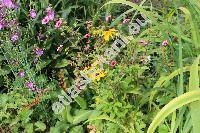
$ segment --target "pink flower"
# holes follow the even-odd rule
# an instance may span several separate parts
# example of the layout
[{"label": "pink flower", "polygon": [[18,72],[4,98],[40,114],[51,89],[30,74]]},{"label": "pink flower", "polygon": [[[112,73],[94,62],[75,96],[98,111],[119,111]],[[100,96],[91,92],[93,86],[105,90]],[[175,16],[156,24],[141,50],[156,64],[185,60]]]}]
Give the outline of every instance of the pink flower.
[{"label": "pink flower", "polygon": [[130,19],[124,19],[122,23],[124,24],[129,23]]},{"label": "pink flower", "polygon": [[33,83],[32,82],[28,82],[24,84],[26,85],[25,86],[28,88],[33,89]]},{"label": "pink flower", "polygon": [[16,5],[11,1],[13,0],[2,0],[3,7],[4,6],[8,8],[16,8]]},{"label": "pink flower", "polygon": [[112,20],[112,16],[110,15],[108,16],[106,16],[106,22],[110,22]]},{"label": "pink flower", "polygon": [[88,32],[88,34],[86,34],[85,33],[84,38],[89,38],[91,36]]},{"label": "pink flower", "polygon": [[46,9],[46,13],[48,13],[52,11],[52,8],[48,6]]},{"label": "pink flower", "polygon": [[31,10],[30,10],[29,14],[31,18],[34,18],[32,19],[36,18],[37,15],[35,10],[33,9]]},{"label": "pink flower", "polygon": [[46,17],[42,19],[42,24],[47,24],[49,21],[49,17],[47,15]]},{"label": "pink flower", "polygon": [[55,25],[55,28],[60,28],[62,24],[62,20],[61,19],[57,21]]},{"label": "pink flower", "polygon": [[84,50],[86,51],[89,50],[90,46],[88,45],[86,46],[84,46]]},{"label": "pink flower", "polygon": [[168,40],[164,40],[162,43],[162,46],[167,46],[168,44]]},{"label": "pink flower", "polygon": [[17,32],[13,34],[12,34],[10,38],[12,42],[16,42],[19,38],[19,33]]},{"label": "pink flower", "polygon": [[114,60],[112,61],[111,61],[110,65],[111,67],[115,67],[117,63],[118,62]]},{"label": "pink flower", "polygon": [[47,7],[46,10],[47,15],[49,19],[49,20],[53,20],[55,18],[55,14],[51,7]]},{"label": "pink flower", "polygon": [[40,57],[41,56],[43,55],[43,50],[40,48],[36,48],[36,55]]},{"label": "pink flower", "polygon": [[3,24],[4,23],[0,22],[0,30],[4,29],[3,28]]},{"label": "pink flower", "polygon": [[142,40],[139,41],[140,45],[145,46],[149,43],[147,42],[146,41],[142,39]]},{"label": "pink flower", "polygon": [[25,72],[22,70],[20,70],[18,74],[19,77],[24,77],[25,76]]},{"label": "pink flower", "polygon": [[55,17],[55,13],[53,12],[49,13],[47,15],[49,19],[49,20],[53,20]]}]

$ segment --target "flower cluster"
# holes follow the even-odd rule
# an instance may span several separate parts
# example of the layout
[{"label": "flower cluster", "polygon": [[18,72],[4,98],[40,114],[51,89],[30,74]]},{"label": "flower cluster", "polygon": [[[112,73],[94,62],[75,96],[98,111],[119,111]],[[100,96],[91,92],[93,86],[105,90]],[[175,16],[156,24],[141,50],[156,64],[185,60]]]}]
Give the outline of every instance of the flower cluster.
[{"label": "flower cluster", "polygon": [[[49,22],[50,21],[55,19],[55,13],[51,7],[47,7],[46,10],[46,15],[42,20],[42,24],[48,24]],[[56,21],[55,28],[60,28],[62,24],[63,20],[62,22],[62,19],[59,19]],[[31,15],[33,19],[34,18],[36,13],[32,10],[30,13],[30,17]]]},{"label": "flower cluster", "polygon": [[13,9],[19,7],[11,0],[3,0],[1,1],[0,2],[0,7],[5,7]]},{"label": "flower cluster", "polygon": [[[96,81],[94,80],[99,81],[100,81],[100,79],[106,76],[106,72],[105,71],[100,69],[101,68],[94,69],[97,70],[92,72],[94,73],[87,73],[89,74],[85,75],[93,81]],[[93,69],[92,66],[97,67],[93,65],[91,66],[85,67],[83,71],[91,71]]]}]

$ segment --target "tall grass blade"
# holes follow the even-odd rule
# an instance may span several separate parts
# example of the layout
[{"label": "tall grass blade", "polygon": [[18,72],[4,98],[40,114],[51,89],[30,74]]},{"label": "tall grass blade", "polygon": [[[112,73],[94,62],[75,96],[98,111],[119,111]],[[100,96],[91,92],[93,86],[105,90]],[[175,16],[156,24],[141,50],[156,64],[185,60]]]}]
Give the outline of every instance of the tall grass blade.
[{"label": "tall grass blade", "polygon": [[[200,57],[199,55],[192,65],[191,69],[190,70],[189,86],[189,91],[196,91],[200,90],[199,86],[199,82],[198,67]],[[195,102],[190,105],[191,113],[192,122],[193,128],[193,132],[195,133],[199,133],[200,129],[200,101],[196,101],[198,102]]]},{"label": "tall grass blade", "polygon": [[140,6],[139,6],[136,4],[132,2],[124,0],[112,0],[106,3],[101,7],[103,7],[110,4],[122,4],[127,5],[133,8],[143,14],[147,17],[153,22],[151,23],[156,23],[157,22],[155,18],[153,16],[151,12],[147,11]]},{"label": "tall grass blade", "polygon": [[198,26],[196,26],[192,19],[191,13],[190,12],[187,8],[183,7],[178,8],[185,13],[186,22],[188,20],[190,23],[191,30],[193,43],[195,47],[195,48],[199,48],[200,46],[199,44],[198,46],[198,44],[197,30],[195,29],[198,29]]},{"label": "tall grass blade", "polygon": [[150,125],[148,129],[147,133],[153,133],[159,125],[169,114],[173,112],[177,109],[185,105],[195,101],[200,100],[200,91],[191,91],[193,92],[188,92],[179,96],[175,98],[162,108],[161,110],[156,116]]}]

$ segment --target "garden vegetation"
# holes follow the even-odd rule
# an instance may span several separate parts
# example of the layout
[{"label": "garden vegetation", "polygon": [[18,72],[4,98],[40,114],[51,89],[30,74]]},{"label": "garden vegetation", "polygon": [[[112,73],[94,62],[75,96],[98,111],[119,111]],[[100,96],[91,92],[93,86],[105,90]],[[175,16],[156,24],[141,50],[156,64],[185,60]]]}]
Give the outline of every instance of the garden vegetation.
[{"label": "garden vegetation", "polygon": [[28,0],[0,0],[0,105],[0,133],[98,133],[200,133],[200,78],[199,74],[200,66],[200,0],[42,0],[38,1]]}]

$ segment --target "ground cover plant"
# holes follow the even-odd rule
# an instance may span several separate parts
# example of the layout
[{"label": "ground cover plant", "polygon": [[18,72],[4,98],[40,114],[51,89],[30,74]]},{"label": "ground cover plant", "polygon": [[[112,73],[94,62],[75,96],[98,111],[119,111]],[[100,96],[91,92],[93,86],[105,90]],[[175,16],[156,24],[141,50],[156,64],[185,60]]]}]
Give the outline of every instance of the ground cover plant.
[{"label": "ground cover plant", "polygon": [[[54,133],[167,133],[200,133],[200,86],[199,82],[200,38],[200,0],[194,0],[75,0],[43,0],[39,1],[25,0],[0,0],[0,111],[0,133],[33,133],[37,132]],[[71,89],[71,87],[80,93],[75,94]],[[105,63],[98,65],[98,59]],[[113,58],[99,58],[108,56]],[[124,43],[119,43],[121,39]]]}]

